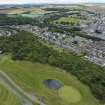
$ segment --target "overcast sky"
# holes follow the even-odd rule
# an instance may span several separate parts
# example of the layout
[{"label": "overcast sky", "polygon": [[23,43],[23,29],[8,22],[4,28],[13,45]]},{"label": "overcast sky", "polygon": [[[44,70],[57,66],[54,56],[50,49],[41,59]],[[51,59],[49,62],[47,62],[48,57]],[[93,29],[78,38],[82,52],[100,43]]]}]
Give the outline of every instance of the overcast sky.
[{"label": "overcast sky", "polygon": [[16,4],[29,3],[74,3],[87,2],[94,2],[103,3],[104,2],[105,4],[105,0],[0,0],[0,4]]}]

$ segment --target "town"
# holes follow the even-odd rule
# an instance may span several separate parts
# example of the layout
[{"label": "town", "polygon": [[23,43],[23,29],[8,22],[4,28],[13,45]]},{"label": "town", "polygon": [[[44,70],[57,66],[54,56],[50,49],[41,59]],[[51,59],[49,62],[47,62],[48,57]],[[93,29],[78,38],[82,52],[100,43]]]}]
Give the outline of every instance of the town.
[{"label": "town", "polygon": [[[45,15],[43,15],[36,17],[37,19],[43,23],[44,19],[46,20],[55,15],[56,18],[57,14],[59,18],[55,19],[51,22],[50,21],[47,23],[51,25],[45,25],[44,29],[36,25],[27,24],[23,25],[12,25],[0,26],[0,35],[5,35],[10,36],[11,34],[15,34],[17,30],[22,30],[26,31],[31,32],[36,35],[42,39],[50,42],[56,45],[65,49],[67,49],[70,51],[72,51],[78,54],[83,54],[84,57],[90,61],[96,64],[103,66],[105,66],[105,12],[101,11],[95,11],[97,10],[89,11],[86,7],[83,11],[83,9],[79,9],[76,7],[77,9],[75,10],[72,6],[70,9],[66,10],[65,9],[61,11],[65,11],[67,12],[62,12],[60,15],[58,11],[52,12],[46,12]],[[56,27],[58,29],[63,30],[63,33],[59,32],[61,31],[49,30],[49,27],[53,27],[52,26]],[[43,8],[45,11],[47,7],[48,11],[49,10],[53,11],[57,9],[55,8],[51,8],[54,6],[44,7]],[[70,30],[74,30],[72,34]],[[66,29],[70,31],[65,31]],[[78,33],[73,33],[76,32]],[[68,18],[68,22],[67,20]]]},{"label": "town", "polygon": [[105,4],[94,4],[84,3],[82,4],[16,4],[0,5],[0,93],[1,97],[0,100],[0,104],[5,105],[105,105]]},{"label": "town", "polygon": [[42,29],[37,26],[27,25],[20,25],[16,26],[12,25],[14,26],[9,26],[10,30],[5,31],[5,28],[1,28],[0,31],[1,35],[5,35],[8,36],[12,34],[15,34],[17,31],[16,30],[26,31],[31,32],[36,35],[43,40],[49,41],[50,42],[54,44],[59,47],[66,49],[70,51],[72,51],[78,54],[83,54],[84,57],[90,61],[96,64],[103,66],[105,66],[105,42],[104,40],[96,41],[95,41],[91,39],[87,39],[83,37],[77,36],[74,37],[66,35],[67,34],[63,34],[56,32],[52,32],[48,31],[48,28],[47,27]]}]

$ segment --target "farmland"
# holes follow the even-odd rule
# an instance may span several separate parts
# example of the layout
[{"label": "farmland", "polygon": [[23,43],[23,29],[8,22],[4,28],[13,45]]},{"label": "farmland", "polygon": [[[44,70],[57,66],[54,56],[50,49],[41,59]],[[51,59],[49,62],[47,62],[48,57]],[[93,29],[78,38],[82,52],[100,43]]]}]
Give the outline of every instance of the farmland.
[{"label": "farmland", "polygon": [[45,11],[39,8],[34,7],[30,8],[19,7],[17,8],[11,8],[7,9],[9,8],[5,9],[1,9],[0,12],[1,15],[2,13],[5,14],[21,14],[26,12],[30,12],[32,13],[35,12],[33,13],[45,12]]},{"label": "farmland", "polygon": [[46,11],[43,9],[35,7],[30,8],[18,7],[20,8],[16,8],[2,9],[0,10],[0,14],[6,14],[10,17],[14,17],[18,16],[29,17],[31,18],[43,15],[46,13],[50,13],[54,11]]},{"label": "farmland", "polygon": [[82,21],[82,20],[76,17],[62,17],[54,22],[57,22],[55,23],[66,24],[77,24]]},{"label": "farmland", "polygon": [[14,9],[8,12],[8,16],[16,16],[17,14],[17,16],[30,17],[36,17],[44,14],[45,13],[47,12],[39,8],[26,8],[28,9],[22,8],[17,8],[19,9]]}]

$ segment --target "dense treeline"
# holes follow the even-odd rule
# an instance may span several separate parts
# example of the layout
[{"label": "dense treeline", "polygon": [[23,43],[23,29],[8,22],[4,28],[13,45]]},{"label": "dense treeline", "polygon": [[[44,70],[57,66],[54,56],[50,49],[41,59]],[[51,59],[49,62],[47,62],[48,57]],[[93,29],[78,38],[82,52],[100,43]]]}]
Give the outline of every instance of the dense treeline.
[{"label": "dense treeline", "polygon": [[82,10],[83,12],[83,9],[77,8],[46,8],[43,10],[48,11],[56,11],[63,12],[76,11],[81,11]]},{"label": "dense treeline", "polygon": [[43,25],[39,20],[34,18],[35,19],[26,17],[18,16],[10,17],[4,14],[3,14],[1,15],[0,16],[0,24],[1,26],[8,25],[23,25],[27,24],[36,25],[40,27],[44,27],[44,23]]},{"label": "dense treeline", "polygon": [[66,12],[70,11],[70,9],[62,8],[46,8],[43,10],[48,11],[57,11],[62,12]]},{"label": "dense treeline", "polygon": [[65,52],[66,51],[61,52],[54,50],[51,48],[46,46],[40,42],[37,37],[30,33],[26,32],[21,32],[17,34],[9,37],[4,36],[0,36],[0,48],[3,52],[4,53],[10,53],[12,54],[12,58],[16,60],[26,60],[34,62],[47,63],[54,66],[61,68],[73,74],[82,82],[88,85],[95,96],[102,101],[104,101],[105,103],[105,69],[101,67],[94,64],[89,63],[87,60],[85,60],[79,56],[76,55],[71,53]]}]

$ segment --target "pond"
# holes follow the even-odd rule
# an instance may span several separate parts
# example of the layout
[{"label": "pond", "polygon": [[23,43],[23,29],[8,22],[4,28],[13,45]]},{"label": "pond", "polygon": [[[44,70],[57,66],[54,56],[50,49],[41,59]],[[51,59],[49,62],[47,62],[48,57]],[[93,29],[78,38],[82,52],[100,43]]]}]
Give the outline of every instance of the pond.
[{"label": "pond", "polygon": [[43,81],[44,85],[48,87],[49,88],[54,89],[58,89],[62,87],[63,85],[60,83],[61,82],[55,79],[48,79]]}]

